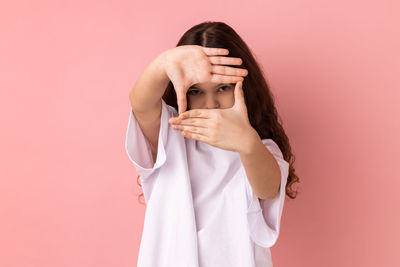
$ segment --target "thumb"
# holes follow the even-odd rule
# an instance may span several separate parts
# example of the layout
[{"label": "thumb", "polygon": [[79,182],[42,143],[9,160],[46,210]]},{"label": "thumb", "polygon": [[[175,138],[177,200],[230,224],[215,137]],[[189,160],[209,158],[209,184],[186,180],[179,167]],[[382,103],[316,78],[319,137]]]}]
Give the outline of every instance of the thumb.
[{"label": "thumb", "polygon": [[181,89],[177,90],[177,97],[178,111],[178,115],[179,115],[184,112],[185,112],[187,107],[186,108],[187,103],[186,94],[183,89]]},{"label": "thumb", "polygon": [[243,81],[240,81],[236,83],[234,91],[234,106],[245,106],[245,101],[243,89],[242,90],[243,85]]},{"label": "thumb", "polygon": [[185,111],[187,107],[186,106],[187,102],[186,97],[186,93],[184,89],[184,86],[182,85],[177,84],[172,81],[173,85],[177,98],[178,111],[178,115],[179,115]]}]

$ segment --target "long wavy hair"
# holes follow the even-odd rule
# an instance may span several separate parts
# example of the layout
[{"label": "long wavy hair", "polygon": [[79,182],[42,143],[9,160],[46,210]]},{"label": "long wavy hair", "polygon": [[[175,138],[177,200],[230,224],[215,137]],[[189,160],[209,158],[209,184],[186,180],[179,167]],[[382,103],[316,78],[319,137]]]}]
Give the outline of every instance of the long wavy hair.
[{"label": "long wavy hair", "polygon": [[[282,126],[282,121],[276,109],[274,101],[274,97],[270,90],[265,78],[258,63],[252,54],[250,49],[233,28],[222,22],[217,22],[207,21],[194,26],[184,33],[176,46],[189,45],[197,45],[205,47],[220,48],[225,48],[229,50],[228,57],[239,57],[243,61],[242,65],[235,65],[233,66],[248,69],[248,75],[244,78],[243,85],[243,89],[245,101],[247,108],[249,120],[252,126],[257,132],[261,139],[271,138],[279,147],[282,152],[284,158],[289,164],[289,172],[285,190],[288,197],[292,199],[296,198],[298,192],[293,190],[292,186],[295,182],[299,182],[299,179],[295,173],[294,165],[295,157],[292,152],[289,140]],[[162,97],[167,104],[174,107],[178,110],[177,97],[172,82],[170,81]],[[141,186],[140,181],[138,176],[137,181],[138,185]],[[143,193],[137,198],[143,197]]]}]

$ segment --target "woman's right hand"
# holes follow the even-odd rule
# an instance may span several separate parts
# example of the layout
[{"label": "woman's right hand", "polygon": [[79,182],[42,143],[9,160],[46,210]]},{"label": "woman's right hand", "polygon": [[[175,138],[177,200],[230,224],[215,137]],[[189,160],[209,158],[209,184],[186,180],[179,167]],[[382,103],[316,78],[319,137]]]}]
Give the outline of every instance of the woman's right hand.
[{"label": "woman's right hand", "polygon": [[248,73],[246,69],[222,65],[242,65],[242,59],[240,58],[221,56],[229,53],[228,49],[218,48],[211,48],[194,45],[182,45],[163,51],[162,62],[165,72],[173,84],[177,97],[177,102],[179,111],[178,114],[185,112],[187,107],[187,103],[186,94],[188,89],[194,84],[208,82],[210,81],[216,83],[236,83],[243,80]]}]

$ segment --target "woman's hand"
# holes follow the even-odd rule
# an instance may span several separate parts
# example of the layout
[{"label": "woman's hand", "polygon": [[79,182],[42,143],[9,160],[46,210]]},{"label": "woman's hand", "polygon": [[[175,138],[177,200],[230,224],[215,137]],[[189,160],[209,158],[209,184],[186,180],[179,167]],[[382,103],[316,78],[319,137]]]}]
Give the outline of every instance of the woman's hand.
[{"label": "woman's hand", "polygon": [[222,149],[240,152],[245,152],[251,142],[260,137],[256,131],[251,125],[248,119],[248,115],[243,92],[242,87],[243,82],[237,82],[235,88],[234,94],[235,100],[234,104],[231,108],[223,109],[195,109],[184,112],[179,117],[170,119],[169,121],[174,129],[182,131],[183,136],[207,143],[208,144]]},{"label": "woman's hand", "polygon": [[226,55],[230,52],[226,49],[220,48],[211,48],[194,45],[183,45],[164,51],[162,58],[162,64],[167,75],[173,84],[177,96],[178,114],[183,113],[187,108],[187,102],[186,95],[188,88],[194,84],[208,82],[210,81],[216,83],[234,83],[239,81],[243,81],[243,77],[247,75],[248,71],[246,69],[226,66],[221,65],[242,65],[242,59],[233,57],[219,56],[220,55]]}]

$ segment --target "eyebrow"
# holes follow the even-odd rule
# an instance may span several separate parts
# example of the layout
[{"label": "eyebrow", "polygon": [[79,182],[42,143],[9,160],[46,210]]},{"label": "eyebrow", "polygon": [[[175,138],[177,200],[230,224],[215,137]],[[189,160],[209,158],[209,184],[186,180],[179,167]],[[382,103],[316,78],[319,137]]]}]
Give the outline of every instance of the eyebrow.
[{"label": "eyebrow", "polygon": [[[214,87],[214,89],[222,85],[224,85],[229,86],[233,84],[231,83],[220,83]],[[193,85],[188,88],[193,88],[200,89],[197,85]]]}]

